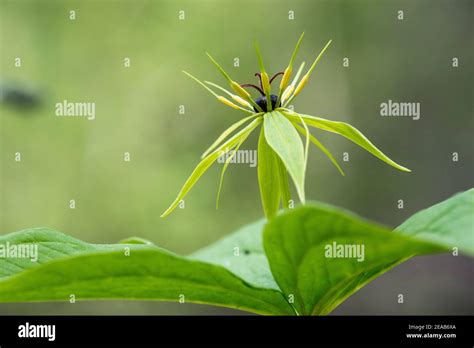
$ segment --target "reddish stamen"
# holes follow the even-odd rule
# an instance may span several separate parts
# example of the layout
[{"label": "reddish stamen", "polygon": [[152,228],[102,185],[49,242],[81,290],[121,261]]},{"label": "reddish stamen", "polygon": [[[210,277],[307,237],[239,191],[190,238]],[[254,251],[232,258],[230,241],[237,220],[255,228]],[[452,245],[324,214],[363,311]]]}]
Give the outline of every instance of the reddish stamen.
[{"label": "reddish stamen", "polygon": [[244,87],[251,87],[257,89],[261,94],[263,96],[265,95],[262,89],[259,87],[253,84],[243,84],[239,86]]},{"label": "reddish stamen", "polygon": [[285,73],[283,72],[279,72],[277,73],[270,79],[269,83],[271,84],[274,79],[280,75],[282,75]]},{"label": "reddish stamen", "polygon": [[263,86],[262,81],[261,74],[257,72],[254,76],[258,76],[260,84],[261,91],[262,89],[263,91]]}]

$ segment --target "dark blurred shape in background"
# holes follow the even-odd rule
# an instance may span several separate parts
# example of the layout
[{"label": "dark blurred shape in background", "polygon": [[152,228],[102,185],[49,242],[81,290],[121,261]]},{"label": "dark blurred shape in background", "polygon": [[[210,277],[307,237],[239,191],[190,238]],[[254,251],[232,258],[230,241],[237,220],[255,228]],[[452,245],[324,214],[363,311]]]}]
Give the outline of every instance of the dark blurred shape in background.
[{"label": "dark blurred shape in background", "polygon": [[39,92],[28,86],[16,83],[1,81],[0,79],[0,103],[7,106],[12,106],[16,108],[23,109],[31,109],[37,107],[41,104],[41,100]]}]

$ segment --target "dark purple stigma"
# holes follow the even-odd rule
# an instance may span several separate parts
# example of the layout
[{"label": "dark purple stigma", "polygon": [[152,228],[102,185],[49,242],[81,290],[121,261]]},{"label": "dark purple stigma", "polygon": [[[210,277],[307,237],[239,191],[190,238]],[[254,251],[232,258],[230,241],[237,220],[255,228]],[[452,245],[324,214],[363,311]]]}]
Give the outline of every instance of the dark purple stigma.
[{"label": "dark purple stigma", "polygon": [[[255,99],[255,103],[265,112],[267,112],[267,99],[265,95],[263,95]],[[271,99],[272,109],[273,111],[276,107],[276,105],[278,97],[275,95],[271,95]],[[254,107],[255,112],[258,112],[258,110]],[[281,106],[281,102],[278,106],[279,107]]]}]

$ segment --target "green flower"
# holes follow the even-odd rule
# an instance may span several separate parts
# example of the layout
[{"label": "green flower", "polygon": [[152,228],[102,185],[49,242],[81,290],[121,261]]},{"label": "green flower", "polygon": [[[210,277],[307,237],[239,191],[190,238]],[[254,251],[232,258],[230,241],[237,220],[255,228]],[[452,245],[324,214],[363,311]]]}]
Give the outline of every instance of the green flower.
[{"label": "green flower", "polygon": [[[343,175],[345,174],[331,153],[308,131],[310,126],[344,136],[388,164],[402,171],[410,172],[410,170],[394,162],[383,153],[358,130],[347,123],[334,121],[291,111],[287,107],[306,85],[313,71],[331,42],[327,43],[306,73],[299,79],[306,63],[301,64],[293,80],[290,82],[294,63],[304,32],[299,39],[286,69],[270,78],[265,70],[261,54],[256,44],[256,49],[261,73],[256,73],[260,82],[259,86],[251,84],[239,84],[231,79],[225,70],[208,54],[210,59],[226,79],[233,93],[218,85],[207,81],[202,82],[187,72],[183,72],[201,85],[221,102],[248,115],[232,125],[220,135],[217,139],[204,153],[200,162],[185,183],[175,200],[161,216],[164,217],[171,213],[209,167],[221,156],[232,150],[236,150],[226,160],[222,169],[217,196],[217,206],[225,172],[233,156],[253,131],[260,127],[258,147],[258,179],[264,213],[269,218],[275,215],[281,206],[287,209],[291,200],[289,184],[289,177],[293,180],[300,202],[305,203],[304,183],[309,144],[311,142],[322,151]],[[280,74],[282,76],[277,95],[271,94],[271,84]],[[254,88],[262,95],[255,100],[245,88]],[[226,96],[218,94],[214,91],[223,92]],[[304,145],[300,133],[305,139]]]}]

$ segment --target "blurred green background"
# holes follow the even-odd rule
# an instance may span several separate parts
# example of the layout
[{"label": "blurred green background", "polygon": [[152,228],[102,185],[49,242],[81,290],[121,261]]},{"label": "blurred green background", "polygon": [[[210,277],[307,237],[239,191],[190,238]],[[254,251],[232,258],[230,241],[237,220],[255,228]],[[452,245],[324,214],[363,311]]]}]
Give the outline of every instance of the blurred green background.
[{"label": "blurred green background", "polygon": [[[316,148],[311,148],[306,182],[308,198],[334,204],[394,227],[415,212],[472,186],[473,168],[472,39],[473,1],[255,1],[130,1],[27,1],[0,0],[1,46],[0,81],[3,92],[15,87],[33,94],[38,101],[29,106],[3,98],[1,106],[1,183],[0,233],[4,234],[29,227],[48,226],[89,242],[112,243],[129,236],[139,236],[178,253],[187,254],[214,241],[241,226],[262,217],[258,189],[256,169],[244,164],[231,165],[226,176],[219,210],[214,209],[220,165],[213,166],[186,198],[185,209],[178,209],[164,220],[158,216],[167,208],[209,144],[229,125],[243,115],[225,107],[180,71],[184,69],[200,78],[224,84],[222,77],[204,54],[208,51],[241,83],[254,83],[258,67],[252,43],[258,39],[269,73],[284,70],[299,34],[306,33],[297,61],[310,63],[329,39],[334,40],[306,88],[293,104],[300,112],[352,123],[394,160],[414,170],[409,174],[395,170],[337,135],[313,131],[340,161],[347,174],[344,178]],[[470,314],[474,313],[472,262],[462,257],[438,256],[414,259],[370,284],[337,309],[336,314]],[[116,301],[110,302],[63,304],[20,304],[0,305],[0,313],[165,314],[236,314],[240,312],[206,306]],[[421,120],[415,121],[407,117],[380,117],[380,104],[388,100],[421,103]],[[55,103],[64,101],[96,103],[96,120],[55,116]],[[397,294],[406,293],[406,304],[396,303]],[[256,132],[247,144],[248,150],[256,147]],[[124,152],[130,152],[131,162],[123,161]],[[397,209],[397,200],[404,199],[404,209]],[[15,162],[15,152],[21,152],[22,162]],[[459,67],[452,67],[453,56],[459,59]],[[453,151],[459,154],[459,162],[452,162]],[[69,20],[70,10],[76,11],[76,20]],[[349,153],[349,162],[342,162],[343,152]],[[76,209],[69,209],[70,199],[76,200]],[[22,67],[14,67],[17,56],[21,58]],[[342,66],[344,57],[349,57],[349,67]],[[179,11],[185,11],[185,20],[179,20]],[[179,105],[185,105],[185,114],[179,114]],[[398,11],[403,10],[404,20],[398,20]],[[128,56],[132,66],[123,67]],[[235,57],[241,66],[233,67]]]}]

